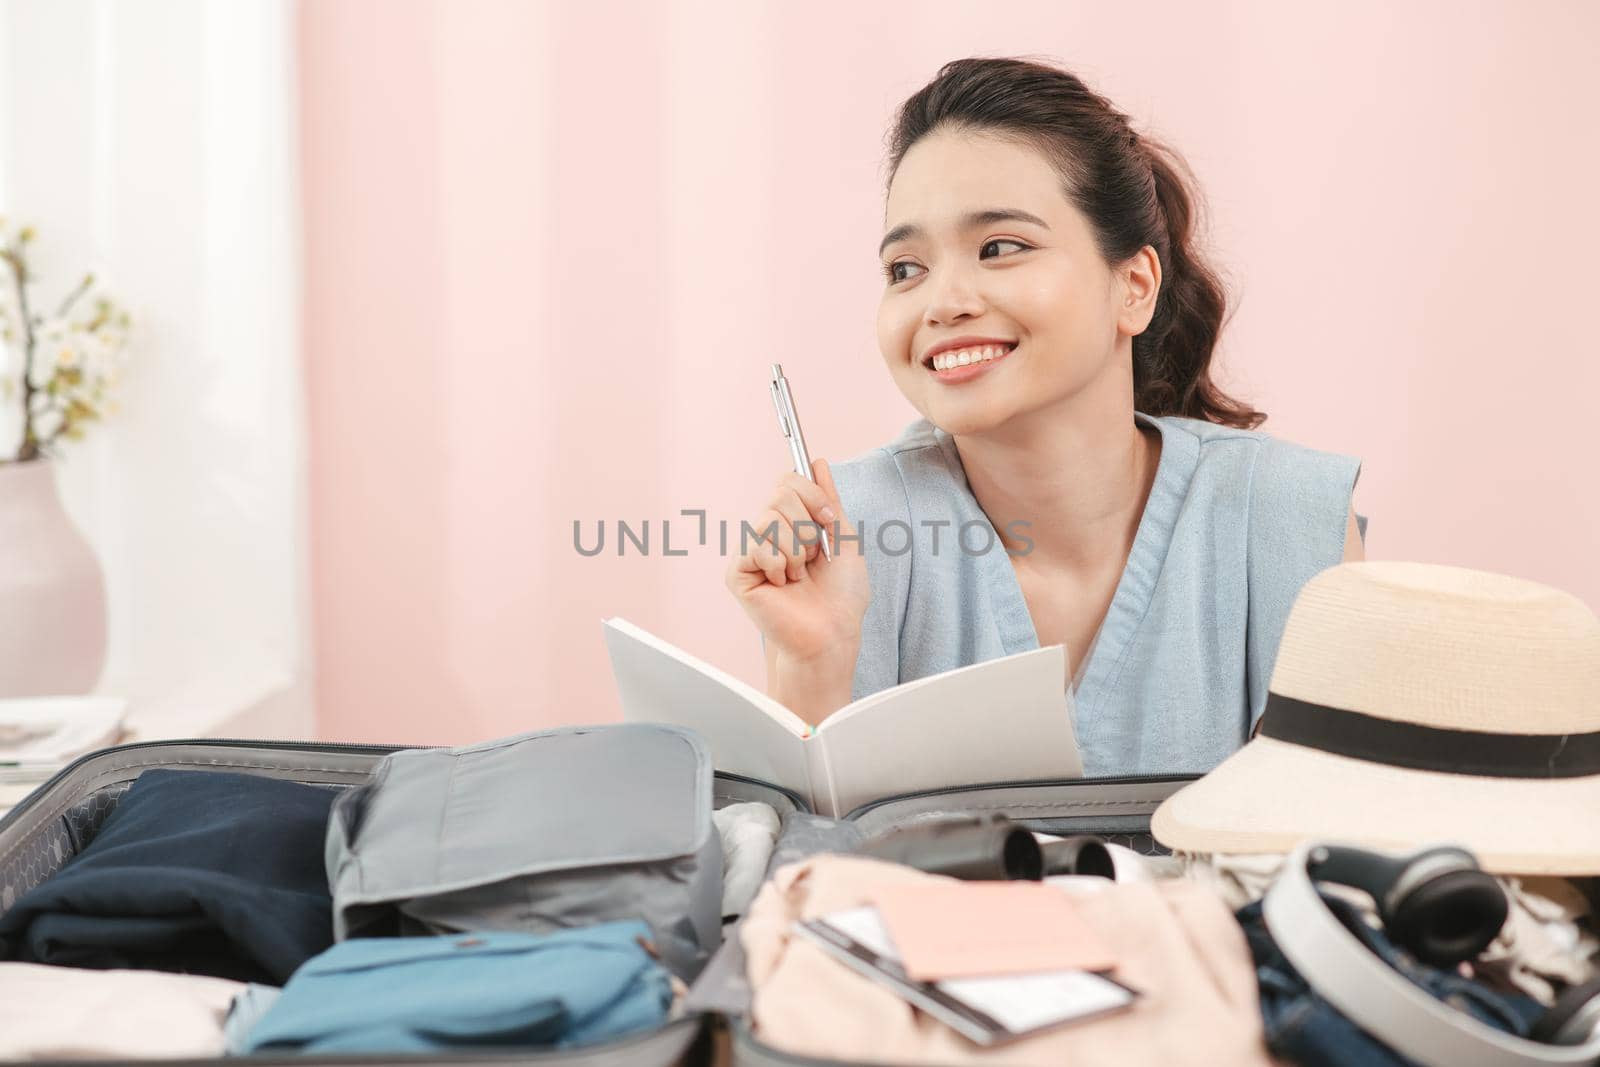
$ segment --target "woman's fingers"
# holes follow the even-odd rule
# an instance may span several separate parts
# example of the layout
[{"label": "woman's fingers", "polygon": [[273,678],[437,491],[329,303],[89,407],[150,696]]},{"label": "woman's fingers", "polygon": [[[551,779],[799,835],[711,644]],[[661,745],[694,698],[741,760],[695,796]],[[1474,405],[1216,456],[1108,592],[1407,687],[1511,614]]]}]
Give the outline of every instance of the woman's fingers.
[{"label": "woman's fingers", "polygon": [[794,473],[787,473],[779,480],[782,486],[792,491],[805,506],[806,512],[805,518],[816,525],[818,529],[808,534],[810,542],[817,547],[808,550],[808,558],[815,556],[820,549],[820,533],[826,533],[831,544],[836,535],[853,537],[855,532],[846,515],[829,467],[824,459],[812,460],[813,480]]},{"label": "woman's fingers", "polygon": [[748,535],[741,529],[741,542],[749,548],[735,563],[731,575],[761,573],[769,583],[779,586],[806,578],[806,564],[820,555],[820,543],[824,530],[831,536],[836,527],[848,535],[854,532],[845,515],[826,460],[813,461],[814,482],[795,472],[786,472],[779,478],[777,488],[767,510],[751,528]]},{"label": "woman's fingers", "polygon": [[[774,585],[785,585],[789,576],[789,558],[782,548],[787,524],[782,513],[775,509],[769,509],[758,521],[749,537],[750,547],[746,557]],[[741,540],[747,535],[741,529]]]},{"label": "woman's fingers", "polygon": [[734,559],[727,572],[726,585],[737,596],[742,597],[751,590],[767,584],[782,585],[785,581],[785,564],[780,555],[769,549],[757,544],[752,550]]},{"label": "woman's fingers", "polygon": [[750,572],[760,571],[771,584],[780,586],[804,578],[804,561],[809,557],[804,545],[800,545],[792,524],[791,515],[804,511],[792,497],[789,501],[775,500],[774,505],[755,522],[740,530],[741,544],[748,549],[738,560],[738,570]]},{"label": "woman's fingers", "polygon": [[837,514],[837,510],[833,505],[824,487],[798,473],[786,472],[780,480],[780,489],[792,492],[804,509],[804,517],[824,528],[830,527]]},{"label": "woman's fingers", "polygon": [[772,508],[782,516],[784,522],[778,533],[781,549],[787,560],[787,576],[790,581],[803,580],[806,576],[805,564],[818,554],[821,524],[808,509],[801,496],[786,485],[779,490],[772,503]]},{"label": "woman's fingers", "polygon": [[818,488],[823,492],[825,500],[836,518],[827,521],[831,531],[834,522],[837,521],[840,531],[854,536],[855,531],[846,514],[829,466],[826,460],[819,458],[812,462],[813,473],[816,479]]}]

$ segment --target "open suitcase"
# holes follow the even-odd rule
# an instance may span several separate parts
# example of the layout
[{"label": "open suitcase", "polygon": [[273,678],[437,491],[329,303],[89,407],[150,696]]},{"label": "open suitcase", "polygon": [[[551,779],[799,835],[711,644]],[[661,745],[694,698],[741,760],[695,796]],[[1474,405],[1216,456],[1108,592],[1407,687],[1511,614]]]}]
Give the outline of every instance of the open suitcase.
[{"label": "open suitcase", "polygon": [[[340,790],[364,783],[378,761],[401,746],[236,740],[137,742],[82,756],[37,789],[0,820],[0,915],[28,890],[53,875],[92,838],[136,778],[151,768],[223,771],[267,776]],[[1059,834],[1098,833],[1143,852],[1158,851],[1148,832],[1151,814],[1164,798],[1191,779],[1166,777],[1017,783],[940,790],[880,800],[851,813],[846,818],[868,836],[946,814],[1004,813],[1034,830]],[[706,1062],[731,1039],[732,1061],[742,1064],[793,1064],[805,1061],[761,1044],[738,1014],[725,1020],[704,1012],[693,1012],[653,1032],[574,1050],[475,1051],[458,1055],[392,1057],[410,1063],[458,1063],[465,1060],[606,1067],[654,1067],[683,1062]],[[768,803],[782,815],[807,810],[798,796],[775,786],[717,771],[713,784],[714,807],[750,800]],[[248,1058],[262,1063],[376,1062],[383,1057],[256,1056]]]}]

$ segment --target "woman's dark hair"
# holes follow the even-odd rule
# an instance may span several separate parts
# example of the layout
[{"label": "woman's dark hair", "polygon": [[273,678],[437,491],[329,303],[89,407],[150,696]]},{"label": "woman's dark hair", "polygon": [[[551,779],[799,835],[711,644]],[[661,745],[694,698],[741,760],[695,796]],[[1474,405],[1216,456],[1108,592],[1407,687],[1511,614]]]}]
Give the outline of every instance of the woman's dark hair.
[{"label": "woman's dark hair", "polygon": [[1227,306],[1220,279],[1198,254],[1195,235],[1198,201],[1188,170],[1176,153],[1131,129],[1127,116],[1069,72],[1027,60],[972,58],[952,61],[902,106],[888,140],[890,183],[908,149],[925,137],[940,130],[987,132],[1014,139],[1044,153],[1061,175],[1066,196],[1090,220],[1103,258],[1112,265],[1125,262],[1147,244],[1156,250],[1164,276],[1148,329],[1132,339],[1135,408],[1151,415],[1182,415],[1246,429],[1256,428],[1267,415],[1221,391],[1210,379],[1210,364]]}]

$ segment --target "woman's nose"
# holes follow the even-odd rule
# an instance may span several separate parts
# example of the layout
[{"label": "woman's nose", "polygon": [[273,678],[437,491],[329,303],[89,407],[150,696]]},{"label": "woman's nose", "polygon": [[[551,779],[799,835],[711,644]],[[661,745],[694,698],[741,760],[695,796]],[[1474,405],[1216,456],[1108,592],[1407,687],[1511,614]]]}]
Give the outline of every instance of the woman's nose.
[{"label": "woman's nose", "polygon": [[928,279],[931,284],[924,287],[924,292],[928,293],[928,302],[925,312],[926,320],[929,325],[939,325],[981,315],[984,310],[984,304],[977,286],[967,272],[956,270],[945,270]]}]

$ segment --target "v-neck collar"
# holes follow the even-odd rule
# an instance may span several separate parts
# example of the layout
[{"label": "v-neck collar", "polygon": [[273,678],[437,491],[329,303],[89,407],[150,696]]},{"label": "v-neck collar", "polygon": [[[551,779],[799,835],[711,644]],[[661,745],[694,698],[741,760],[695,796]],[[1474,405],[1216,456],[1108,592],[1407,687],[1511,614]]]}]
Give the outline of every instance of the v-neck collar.
[{"label": "v-neck collar", "polygon": [[[1090,642],[1086,668],[1073,699],[1079,716],[1091,715],[1117,681],[1132,640],[1148,610],[1179,516],[1198,462],[1199,439],[1166,420],[1135,411],[1135,422],[1158,429],[1162,436],[1162,450],[1153,482],[1124,568],[1099,630]],[[986,579],[981,583],[988,596],[1004,650],[1009,655],[1040,647],[1038,636],[1013,566],[996,532],[995,550],[971,557]],[[952,436],[934,426],[934,436],[975,513],[985,515],[972,492]],[[1081,665],[1067,664],[1072,676],[1076,676]]]}]

